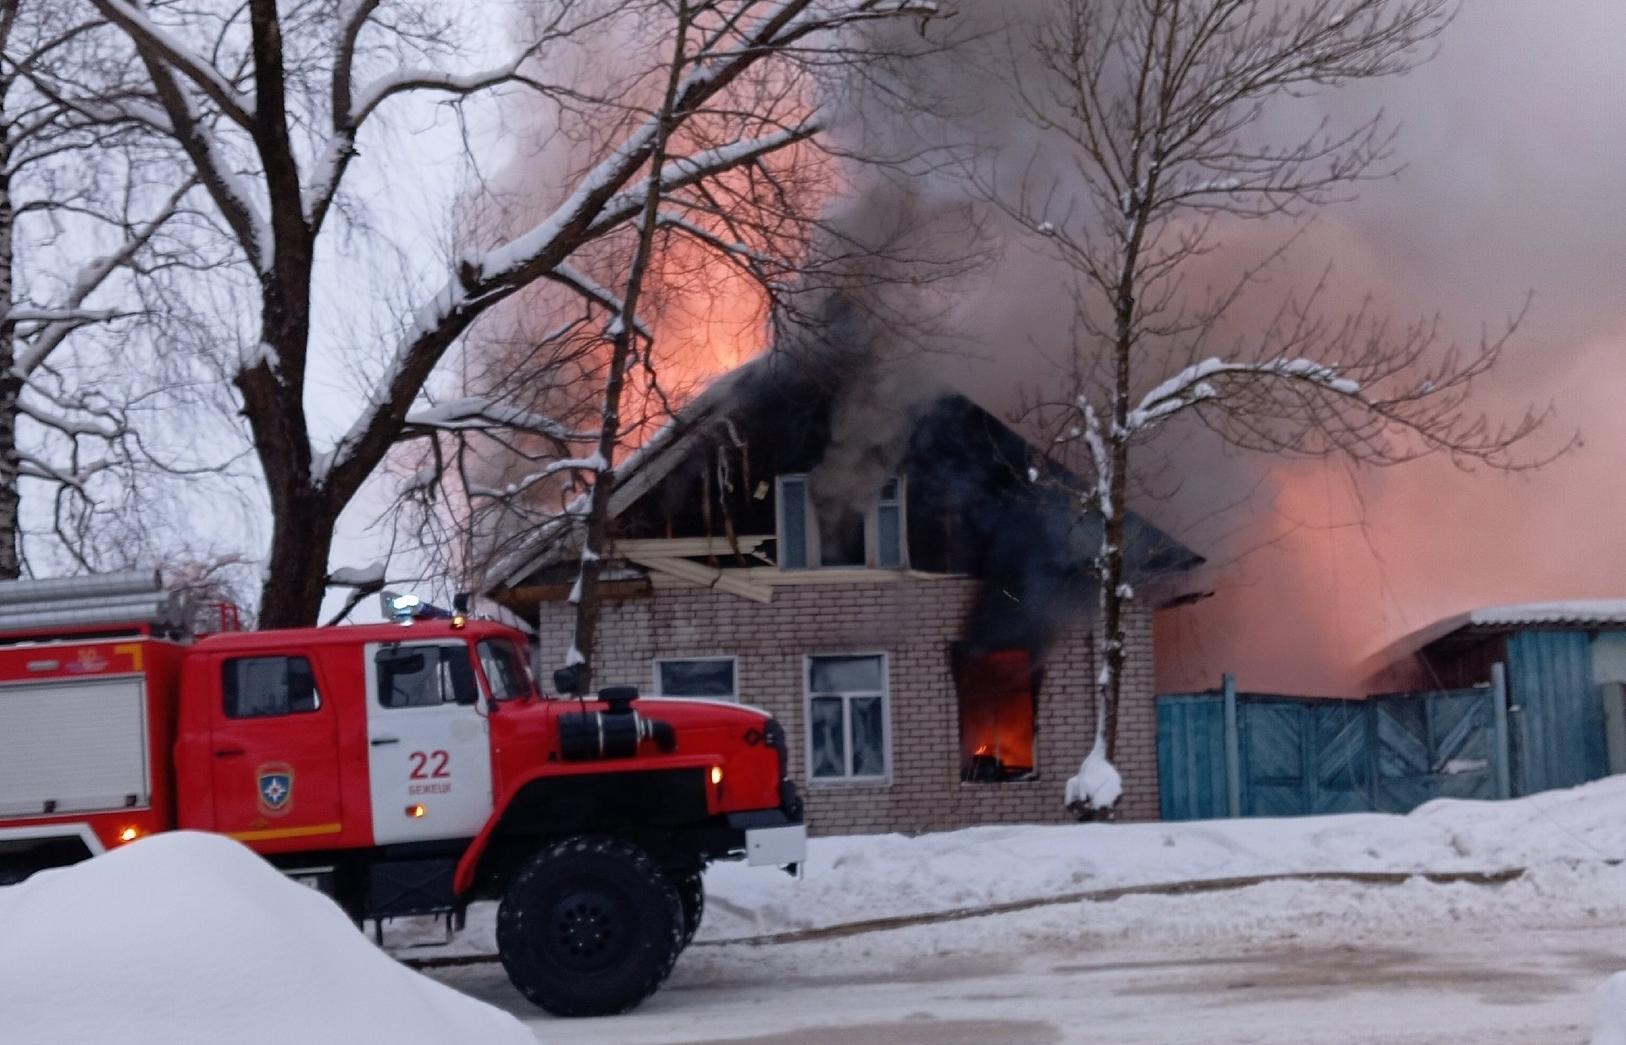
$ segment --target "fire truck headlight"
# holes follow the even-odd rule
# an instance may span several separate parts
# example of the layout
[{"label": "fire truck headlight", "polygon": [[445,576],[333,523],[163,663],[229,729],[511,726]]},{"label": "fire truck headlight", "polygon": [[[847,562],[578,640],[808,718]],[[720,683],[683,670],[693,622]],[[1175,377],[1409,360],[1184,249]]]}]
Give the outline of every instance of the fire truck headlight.
[{"label": "fire truck headlight", "polygon": [[420,804],[417,804],[406,807],[405,812],[408,817],[416,819],[426,816],[426,809],[424,805]]},{"label": "fire truck headlight", "polygon": [[715,786],[719,786],[723,778],[723,768],[719,765],[713,765],[710,770],[710,781]]},{"label": "fire truck headlight", "polygon": [[140,836],[141,830],[136,826],[132,825],[122,829],[117,836],[120,843],[128,843],[133,841]]}]

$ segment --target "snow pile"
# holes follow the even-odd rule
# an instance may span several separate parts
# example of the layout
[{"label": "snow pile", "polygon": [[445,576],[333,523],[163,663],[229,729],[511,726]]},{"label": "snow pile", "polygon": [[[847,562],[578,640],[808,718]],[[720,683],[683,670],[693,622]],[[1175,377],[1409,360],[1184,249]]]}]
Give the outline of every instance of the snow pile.
[{"label": "snow pile", "polygon": [[1122,794],[1122,783],[1120,774],[1106,756],[1102,737],[1098,732],[1092,749],[1081,764],[1078,774],[1067,780],[1065,785],[1064,804],[1071,808],[1076,804],[1087,806],[1094,809],[1108,809],[1118,801]]},{"label": "snow pile", "polygon": [[1591,1045],[1626,1045],[1626,972],[1614,974],[1597,989],[1598,1013]]},{"label": "snow pile", "polygon": [[111,1042],[132,1045],[386,1041],[394,1045],[444,1045],[451,1042],[532,1043],[536,1040],[512,1017],[398,965],[371,945],[327,897],[285,878],[238,843],[217,836],[184,832],[154,836],[71,868],[45,873],[0,891],[0,1040],[10,1045],[43,1045]]}]

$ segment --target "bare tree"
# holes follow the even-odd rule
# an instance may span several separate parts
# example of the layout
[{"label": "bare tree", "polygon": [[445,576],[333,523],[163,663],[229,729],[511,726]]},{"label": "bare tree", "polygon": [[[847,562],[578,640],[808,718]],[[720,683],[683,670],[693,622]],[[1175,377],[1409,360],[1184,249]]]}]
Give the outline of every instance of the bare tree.
[{"label": "bare tree", "polygon": [[[1518,467],[1512,452],[1545,420],[1534,412],[1501,424],[1472,409],[1469,392],[1499,358],[1518,319],[1467,350],[1443,343],[1433,320],[1396,328],[1365,305],[1344,314],[1327,307],[1327,277],[1259,316],[1251,298],[1296,237],[1223,279],[1217,292],[1192,290],[1222,234],[1244,220],[1299,220],[1319,206],[1349,198],[1360,182],[1389,175],[1393,129],[1380,114],[1341,129],[1324,120],[1307,130],[1288,121],[1292,104],[1321,89],[1405,73],[1428,58],[1453,9],[1450,0],[1063,0],[1046,8],[1014,54],[1012,82],[1025,120],[1040,133],[1039,158],[1013,179],[984,168],[973,175],[982,193],[1065,263],[1075,280],[1075,319],[1065,388],[1036,411],[1060,450],[1088,480],[1081,507],[1102,521],[1097,561],[1103,668],[1099,678],[1097,759],[1113,759],[1125,651],[1125,608],[1135,596],[1126,571],[1127,517],[1134,486],[1134,450],[1178,417],[1192,416],[1238,446],[1275,453],[1345,456],[1379,466],[1442,452],[1465,464]],[[1090,806],[1089,759],[1069,800]]]},{"label": "bare tree", "polygon": [[[94,12],[44,0],[0,0],[0,578],[16,578],[26,566],[25,534],[51,538],[55,558],[86,569],[99,557],[94,543],[113,515],[140,500],[119,495],[167,464],[148,451],[140,420],[158,409],[165,393],[129,341],[144,309],[137,285],[147,274],[185,258],[163,230],[182,213],[192,182],[144,152],[145,136],[129,121],[94,118],[68,104],[53,87],[62,81],[91,86],[109,99],[126,95],[131,50]],[[25,518],[22,493],[28,485],[43,495]]]},{"label": "bare tree", "polygon": [[[537,281],[553,281],[618,312],[617,298],[572,265],[592,245],[635,226],[644,217],[652,184],[665,195],[715,185],[720,206],[737,191],[726,178],[820,133],[824,117],[796,100],[796,73],[839,53],[845,34],[868,23],[936,13],[932,0],[722,0],[684,5],[691,30],[670,104],[654,112],[631,97],[580,98],[563,60],[574,42],[620,18],[656,42],[672,40],[679,8],[667,1],[551,0],[537,7],[504,61],[463,71],[456,16],[422,0],[250,0],[245,5],[89,0],[133,45],[148,82],[139,96],[100,97],[61,82],[61,93],[88,116],[125,119],[167,138],[188,161],[254,290],[254,338],[231,373],[270,497],[272,533],[259,621],[265,627],[312,623],[322,601],[335,522],[398,440],[436,367],[476,320]],[[332,215],[363,204],[349,191],[361,156],[384,163],[401,158],[378,122],[381,112],[419,97],[456,104],[496,93],[523,91],[565,112],[593,108],[619,112],[590,162],[574,172],[555,206],[518,235],[455,253],[395,326],[354,418],[332,445],[318,446],[307,409],[314,332],[344,325],[319,311],[321,275],[333,266]],[[395,244],[436,233],[433,214],[422,228],[388,230]],[[387,251],[357,258],[358,236],[346,242],[350,265],[391,260]],[[420,289],[404,278],[393,295],[403,301]],[[664,139],[664,163],[650,166]]]}]

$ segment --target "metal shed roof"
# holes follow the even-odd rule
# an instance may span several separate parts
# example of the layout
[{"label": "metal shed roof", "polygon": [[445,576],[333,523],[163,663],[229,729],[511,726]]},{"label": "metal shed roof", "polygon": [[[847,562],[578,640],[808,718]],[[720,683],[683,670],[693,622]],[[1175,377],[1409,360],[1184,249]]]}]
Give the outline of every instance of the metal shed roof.
[{"label": "metal shed roof", "polygon": [[1407,634],[1383,647],[1362,663],[1367,674],[1374,674],[1431,647],[1468,641],[1527,628],[1560,629],[1626,629],[1626,598],[1556,600],[1481,607],[1445,617]]},{"label": "metal shed roof", "polygon": [[1551,626],[1626,625],[1626,598],[1612,599],[1589,599],[1526,603],[1477,608],[1450,620],[1459,627],[1510,628],[1536,626]]}]

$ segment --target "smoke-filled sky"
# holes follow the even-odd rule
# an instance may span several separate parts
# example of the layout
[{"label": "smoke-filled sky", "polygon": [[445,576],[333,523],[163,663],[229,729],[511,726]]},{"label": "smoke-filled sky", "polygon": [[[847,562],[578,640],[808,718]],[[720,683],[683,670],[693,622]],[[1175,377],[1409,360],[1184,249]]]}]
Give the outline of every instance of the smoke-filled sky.
[{"label": "smoke-filled sky", "polygon": [[[1337,462],[1273,462],[1226,451],[1209,436],[1176,436],[1159,448],[1172,457],[1167,499],[1144,502],[1142,512],[1183,537],[1217,566],[1204,581],[1214,597],[1163,615],[1159,628],[1162,691],[1208,688],[1229,670],[1246,689],[1304,693],[1356,694],[1375,654],[1410,632],[1475,605],[1567,597],[1626,596],[1626,487],[1616,475],[1626,456],[1626,166],[1626,7],[1613,0],[1468,0],[1433,61],[1402,79],[1360,86],[1305,103],[1349,124],[1382,107],[1401,124],[1396,157],[1407,166],[1395,180],[1366,186],[1357,202],[1323,210],[1294,254],[1293,271],[1314,274],[1331,263],[1335,297],[1353,304],[1370,293],[1380,310],[1402,321],[1438,313],[1453,338],[1472,342],[1534,295],[1532,307],[1497,376],[1483,388],[1481,406],[1515,419],[1527,404],[1554,406],[1554,424],[1532,455],[1579,434],[1584,445],[1533,475],[1463,474],[1443,459],[1356,474]],[[1013,363],[1031,385],[1046,381],[1045,354],[1060,354],[1069,315],[1061,266],[1012,244],[969,306],[985,344],[958,369],[957,382],[987,401],[1009,386]],[[1259,244],[1234,235],[1227,244],[1241,251]]]},{"label": "smoke-filled sky", "polygon": [[[1396,155],[1407,167],[1394,181],[1366,186],[1357,202],[1323,211],[1293,257],[1300,273],[1333,265],[1335,294],[1350,303],[1370,292],[1382,310],[1403,321],[1439,311],[1448,331],[1470,341],[1535,295],[1532,308],[1497,378],[1483,389],[1485,408],[1512,414],[1550,401],[1558,413],[1542,450],[1578,432],[1585,444],[1537,474],[1462,474],[1442,460],[1353,475],[1338,463],[1276,462],[1229,453],[1209,436],[1179,436],[1158,447],[1170,457],[1169,497],[1140,505],[1145,515],[1178,534],[1217,565],[1203,581],[1214,597],[1163,615],[1159,630],[1163,691],[1209,687],[1227,670],[1250,690],[1356,693],[1373,654],[1410,632],[1473,605],[1563,597],[1626,596],[1626,532],[1617,533],[1617,461],[1626,460],[1626,412],[1616,406],[1626,389],[1626,206],[1626,7],[1617,0],[1467,0],[1435,60],[1404,78],[1342,91],[1303,103],[1349,123],[1383,108],[1401,124]],[[1006,242],[999,260],[959,286],[963,339],[954,362],[935,356],[929,366],[993,409],[1009,408],[1021,392],[1055,379],[1048,361],[1063,354],[1071,314],[1065,273],[1057,263],[1017,242]],[[995,148],[1025,139],[995,81],[976,77],[954,58],[940,71],[962,124]],[[968,22],[1039,5],[986,0],[970,6]],[[1255,250],[1274,233],[1255,229],[1232,245]],[[549,169],[533,152],[514,150],[534,172]],[[947,178],[927,207],[954,194]]]}]

